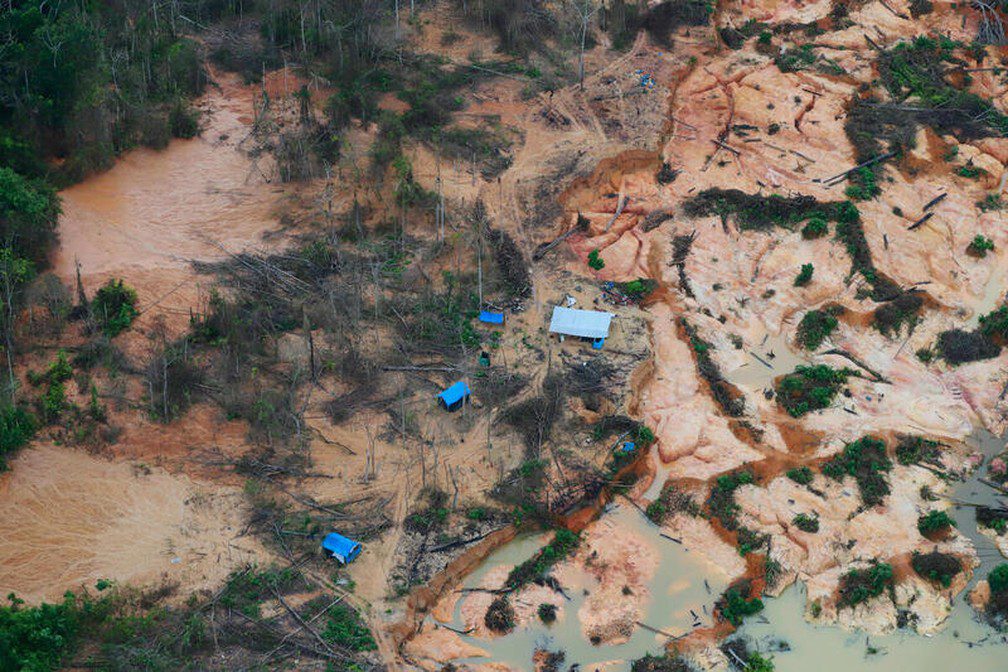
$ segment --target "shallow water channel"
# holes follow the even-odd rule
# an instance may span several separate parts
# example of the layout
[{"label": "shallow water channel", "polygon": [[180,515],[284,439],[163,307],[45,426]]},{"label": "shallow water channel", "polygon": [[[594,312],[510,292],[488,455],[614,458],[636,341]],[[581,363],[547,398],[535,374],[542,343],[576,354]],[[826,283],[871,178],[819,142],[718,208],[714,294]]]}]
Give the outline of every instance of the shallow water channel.
[{"label": "shallow water channel", "polygon": [[[824,672],[860,670],[935,672],[959,669],[965,672],[994,672],[1008,669],[1008,638],[979,620],[967,600],[968,593],[1003,559],[990,538],[978,532],[973,507],[957,504],[950,511],[959,531],[973,542],[982,564],[974,571],[966,589],[954,598],[950,615],[942,631],[931,637],[923,637],[912,631],[902,630],[883,636],[868,636],[863,632],[810,624],[804,618],[805,600],[804,587],[799,585],[788,588],[780,598],[764,600],[766,606],[761,618],[750,619],[739,631],[762,651],[772,651],[777,672],[806,672],[812,668]],[[1001,505],[999,493],[978,481],[987,471],[984,465],[965,481],[952,488],[951,499],[955,502],[988,505]],[[1003,442],[985,430],[978,430],[969,440],[970,445],[984,454],[985,462],[1002,451]],[[778,651],[778,641],[786,641],[791,650]]]},{"label": "shallow water channel", "polygon": [[[765,599],[765,610],[742,627],[738,633],[759,650],[773,655],[778,672],[877,670],[945,671],[958,667],[964,670],[982,672],[1008,669],[1008,638],[978,620],[966,599],[969,592],[1002,558],[992,540],[978,532],[972,506],[958,504],[950,510],[960,532],[973,541],[982,564],[973,574],[966,590],[956,596],[948,622],[941,632],[928,638],[906,629],[884,636],[872,636],[834,626],[816,626],[804,620],[805,592],[801,583],[788,589],[778,598]],[[672,635],[683,634],[694,627],[693,611],[704,626],[710,623],[712,605],[731,578],[699,552],[691,551],[665,537],[637,510],[626,503],[608,510],[594,525],[627,527],[647,540],[659,552],[659,566],[649,585],[650,597],[644,608],[643,622]],[[565,652],[564,669],[577,662],[587,672],[606,662],[605,670],[626,670],[630,662],[647,654],[660,654],[668,638],[639,627],[625,644],[593,646],[584,635],[576,615],[595,579],[584,575],[582,584],[564,587],[571,598],[555,623],[547,627],[537,620],[505,636],[489,640],[463,635],[466,642],[485,650],[489,656],[455,661],[477,664],[491,661],[504,663],[518,670],[532,670],[532,653],[537,649]],[[492,554],[462,585],[467,588],[479,586],[489,571],[502,565],[513,566],[529,558],[550,539],[546,534],[524,535]],[[986,471],[985,465],[963,482],[952,487],[951,501],[985,505],[1000,504],[1000,495],[978,480]],[[1002,451],[1003,441],[981,429],[968,441],[985,456],[985,462]],[[460,601],[456,606],[452,627],[463,629]]]},{"label": "shallow water channel", "polygon": [[[634,507],[624,503],[612,508],[592,525],[601,527],[614,526],[632,530],[650,544],[659,555],[659,564],[648,586],[650,597],[644,608],[643,623],[673,635],[683,634],[694,628],[694,612],[703,626],[712,623],[711,609],[714,602],[727,585],[730,577],[699,553],[689,551],[681,545],[659,535],[659,529]],[[519,628],[505,636],[492,639],[462,636],[467,642],[488,651],[488,658],[475,658],[455,662],[502,662],[520,670],[532,670],[532,654],[537,649],[565,652],[564,669],[576,662],[588,671],[595,665],[610,661],[630,661],[648,654],[660,654],[668,638],[637,626],[628,642],[616,645],[592,645],[582,631],[576,614],[586,599],[585,591],[592,591],[596,584],[594,577],[582,574],[574,586],[563,586],[571,600],[560,610],[557,622],[547,626],[535,619],[527,627]],[[518,539],[494,553],[463,583],[464,587],[477,587],[489,571],[501,565],[515,565],[530,557],[550,539],[549,535],[529,535]],[[462,629],[461,600],[456,607],[453,627]],[[607,669],[628,669],[628,663]]]}]

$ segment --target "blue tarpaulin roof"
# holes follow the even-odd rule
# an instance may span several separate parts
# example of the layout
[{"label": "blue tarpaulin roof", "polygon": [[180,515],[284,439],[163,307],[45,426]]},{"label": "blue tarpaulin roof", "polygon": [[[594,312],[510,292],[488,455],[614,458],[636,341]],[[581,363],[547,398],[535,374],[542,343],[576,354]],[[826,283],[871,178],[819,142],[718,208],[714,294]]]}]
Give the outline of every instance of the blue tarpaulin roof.
[{"label": "blue tarpaulin roof", "polygon": [[329,552],[342,563],[345,564],[355,559],[361,551],[361,544],[334,532],[327,535],[322,542],[322,547]]},{"label": "blue tarpaulin roof", "polygon": [[481,310],[479,314],[479,319],[481,322],[495,324],[503,324],[504,320],[504,313],[484,310]]},{"label": "blue tarpaulin roof", "polygon": [[439,394],[438,396],[446,407],[450,407],[469,396],[471,392],[467,384],[463,381],[458,381]]},{"label": "blue tarpaulin roof", "polygon": [[549,330],[552,333],[556,333],[594,339],[604,338],[608,335],[613,313],[575,309],[556,306],[553,312]]}]

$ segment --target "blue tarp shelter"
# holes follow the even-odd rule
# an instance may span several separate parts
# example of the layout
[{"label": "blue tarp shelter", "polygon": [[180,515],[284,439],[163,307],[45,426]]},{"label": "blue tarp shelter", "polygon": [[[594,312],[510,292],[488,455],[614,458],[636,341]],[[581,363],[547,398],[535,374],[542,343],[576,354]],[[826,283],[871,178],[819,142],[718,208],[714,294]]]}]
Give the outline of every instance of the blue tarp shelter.
[{"label": "blue tarp shelter", "polygon": [[354,560],[360,553],[362,549],[361,544],[334,532],[327,535],[322,542],[322,548],[329,552],[342,564],[346,564]]},{"label": "blue tarp shelter", "polygon": [[439,400],[446,410],[453,411],[461,407],[469,397],[472,391],[464,381],[458,381],[446,389],[438,395]]},{"label": "blue tarp shelter", "polygon": [[504,312],[496,312],[485,310],[481,310],[479,314],[479,320],[484,323],[493,324],[504,324]]},{"label": "blue tarp shelter", "polygon": [[609,334],[610,324],[614,314],[607,312],[575,309],[556,306],[553,311],[549,329],[550,333],[555,333],[600,341],[599,348]]}]

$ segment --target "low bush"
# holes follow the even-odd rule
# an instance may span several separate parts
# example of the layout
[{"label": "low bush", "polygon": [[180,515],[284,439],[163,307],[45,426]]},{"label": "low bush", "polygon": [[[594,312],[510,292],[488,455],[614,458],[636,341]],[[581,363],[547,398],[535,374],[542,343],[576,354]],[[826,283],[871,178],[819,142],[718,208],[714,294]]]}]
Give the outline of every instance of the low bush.
[{"label": "low bush", "polygon": [[912,326],[915,322],[923,305],[922,293],[912,290],[900,294],[893,299],[885,302],[876,308],[873,314],[873,326],[886,336],[899,334],[904,324]]},{"label": "low bush", "polygon": [[923,536],[932,537],[937,534],[945,531],[955,526],[955,521],[950,518],[946,511],[932,510],[923,516],[919,517],[917,525],[919,531]]},{"label": "low bush", "polygon": [[988,583],[993,594],[1003,593],[1008,591],[1008,564],[1003,563],[992,569],[988,576]]},{"label": "low bush", "polygon": [[873,437],[867,436],[845,445],[844,451],[822,466],[822,473],[835,480],[840,481],[846,476],[853,476],[857,482],[863,502],[868,506],[873,506],[881,503],[890,490],[889,484],[883,473],[891,470],[892,465],[886,454],[886,448],[884,442]]},{"label": "low bush", "polygon": [[903,465],[916,464],[922,462],[932,462],[938,459],[940,453],[939,448],[939,443],[919,436],[901,435],[898,440],[895,450],[895,454],[898,462]]},{"label": "low bush", "polygon": [[0,470],[6,469],[6,457],[23,447],[32,439],[37,429],[37,420],[30,412],[19,406],[7,404],[9,405],[0,405]]},{"label": "low bush", "polygon": [[547,603],[541,603],[538,607],[537,612],[538,616],[543,623],[548,624],[553,623],[557,617],[557,609],[555,605]]},{"label": "low bush", "polygon": [[572,553],[578,546],[581,540],[577,533],[562,528],[557,530],[551,542],[544,547],[531,558],[511,570],[504,584],[508,590],[513,591],[531,582],[543,577],[552,566]]},{"label": "low bush", "polygon": [[986,335],[993,338],[997,338],[1008,339],[1008,305],[1003,305],[988,314],[979,317],[979,323],[981,332]]},{"label": "low bush", "polygon": [[842,309],[832,308],[821,310],[810,310],[802,317],[797,330],[797,338],[800,345],[807,350],[816,350],[822,343],[838,326],[838,321],[835,315]]},{"label": "low bush", "polygon": [[722,618],[737,627],[741,625],[745,617],[753,615],[761,611],[765,607],[759,598],[749,599],[745,596],[749,593],[750,586],[746,580],[736,585],[729,587],[716,602],[715,607]]},{"label": "low bush", "polygon": [[800,287],[807,286],[811,282],[814,270],[813,264],[808,263],[802,265],[799,273],[794,280],[794,285]]},{"label": "low bush", "polygon": [[734,530],[738,528],[737,516],[739,508],[734,499],[735,491],[739,486],[755,483],[755,477],[749,469],[718,476],[708,498],[707,505],[708,509],[713,516],[719,519],[724,527],[729,530]]},{"label": "low bush", "polygon": [[511,631],[515,625],[515,614],[514,609],[506,595],[502,595],[497,597],[492,601],[485,614],[484,619],[484,623],[489,630],[502,634],[505,634]]},{"label": "low bush", "polygon": [[799,513],[793,517],[792,523],[802,531],[810,533],[817,533],[819,530],[819,519],[817,514],[810,515],[805,513]]},{"label": "low bush", "polygon": [[776,390],[778,402],[794,417],[799,417],[811,411],[828,407],[848,377],[857,374],[848,368],[836,370],[826,365],[818,365],[810,366],[800,365],[791,373],[786,375],[778,382]]},{"label": "low bush", "polygon": [[989,251],[993,251],[995,248],[993,241],[989,238],[980,234],[977,234],[970,243],[967,248],[967,253],[978,258],[982,258],[986,256]]},{"label": "low bush", "polygon": [[950,586],[953,578],[962,571],[962,563],[956,556],[933,551],[925,554],[918,552],[914,553],[911,560],[912,567],[920,576],[946,588]]},{"label": "low bush", "polygon": [[971,362],[994,358],[1000,354],[1001,348],[986,334],[979,330],[971,331],[965,331],[961,329],[953,329],[942,332],[938,337],[937,349],[946,362],[954,366]]},{"label": "low bush", "polygon": [[113,337],[128,329],[138,314],[136,292],[132,288],[125,286],[122,279],[111,279],[98,290],[91,304],[91,312],[103,332],[109,337]]},{"label": "low bush", "polygon": [[594,249],[589,252],[588,259],[588,266],[595,271],[602,270],[605,266],[605,262],[600,258],[598,249]]},{"label": "low bush", "polygon": [[811,217],[806,223],[802,230],[802,237],[808,240],[819,238],[827,234],[828,232],[828,225],[826,221],[820,217]]},{"label": "low bush", "polygon": [[337,604],[328,610],[325,629],[321,633],[322,638],[331,643],[357,652],[377,650],[377,645],[371,632],[355,610],[345,604]]},{"label": "low bush", "polygon": [[786,476],[793,481],[801,485],[808,485],[813,481],[814,477],[813,473],[809,467],[805,466],[801,466],[787,470]]},{"label": "low bush", "polygon": [[978,525],[993,530],[999,535],[1004,534],[1008,529],[1008,514],[1002,513],[1000,510],[989,507],[980,506],[975,509],[975,517]]},{"label": "low bush", "polygon": [[854,606],[882,594],[886,589],[892,587],[893,577],[893,568],[888,564],[875,560],[869,567],[861,569],[851,569],[841,577],[839,591],[838,606]]}]

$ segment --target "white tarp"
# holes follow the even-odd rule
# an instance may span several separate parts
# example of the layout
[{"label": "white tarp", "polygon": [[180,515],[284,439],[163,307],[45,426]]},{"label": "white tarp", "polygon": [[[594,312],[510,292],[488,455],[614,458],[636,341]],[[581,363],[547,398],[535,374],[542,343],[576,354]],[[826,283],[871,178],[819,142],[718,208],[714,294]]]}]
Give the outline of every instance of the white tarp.
[{"label": "white tarp", "polygon": [[607,312],[574,309],[556,306],[553,311],[549,332],[594,339],[608,337],[610,323],[615,314]]}]

